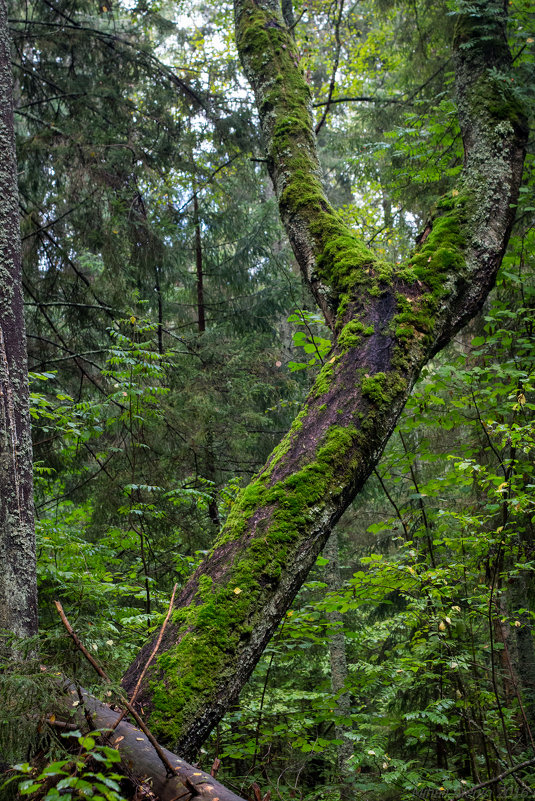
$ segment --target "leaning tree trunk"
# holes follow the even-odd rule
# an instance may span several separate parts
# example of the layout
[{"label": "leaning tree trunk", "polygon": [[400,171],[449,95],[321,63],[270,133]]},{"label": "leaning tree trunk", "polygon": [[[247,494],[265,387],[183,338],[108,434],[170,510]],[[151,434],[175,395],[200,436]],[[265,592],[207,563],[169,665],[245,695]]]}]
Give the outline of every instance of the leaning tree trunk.
[{"label": "leaning tree trunk", "polygon": [[[523,166],[526,125],[522,110],[502,88],[511,66],[502,1],[475,1],[470,16],[458,18],[454,46],[458,111],[465,149],[465,165],[457,187],[439,200],[412,258],[402,266],[381,262],[331,208],[323,192],[312,124],[310,88],[305,83],[294,41],[274,0],[235,0],[236,35],[242,64],[255,92],[269,168],[279,203],[281,217],[303,273],[336,336],[335,346],[291,429],[249,486],[241,493],[211,551],[177,599],[172,625],[168,625],[157,662],[144,680],[138,700],[158,736],[174,744],[182,755],[190,758],[239,693],[274,630],[317,557],[336,521],[363,485],[378,460],[423,364],[435,354],[479,308],[492,286],[509,237]],[[147,646],[125,675],[125,689],[133,689],[152,645]]]},{"label": "leaning tree trunk", "polygon": [[32,476],[32,456],[28,402],[28,382],[25,333],[21,284],[21,259],[13,116],[12,83],[6,0],[0,0],[0,634],[6,631],[21,637],[35,634],[37,630],[37,616]]}]

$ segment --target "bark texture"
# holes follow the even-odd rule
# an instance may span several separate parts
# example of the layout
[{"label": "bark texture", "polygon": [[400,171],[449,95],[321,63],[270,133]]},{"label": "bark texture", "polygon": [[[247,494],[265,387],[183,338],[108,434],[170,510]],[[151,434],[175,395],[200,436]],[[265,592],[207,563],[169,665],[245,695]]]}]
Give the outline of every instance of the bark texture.
[{"label": "bark texture", "polygon": [[0,0],[0,566],[0,629],[22,637],[35,634],[37,630],[37,619],[31,440],[28,404],[28,379],[22,293],[18,199],[13,122],[13,109],[10,46],[8,37],[6,0]]},{"label": "bark texture", "polygon": [[[499,88],[506,83],[497,79],[512,68],[505,37],[503,4],[494,0],[474,5],[480,13],[458,19],[454,47],[459,115],[465,146],[465,167],[456,189],[438,201],[412,258],[402,266],[380,261],[348,228],[325,198],[315,146],[308,86],[302,74],[295,45],[277,3],[272,0],[235,0],[236,35],[242,64],[255,92],[267,157],[283,221],[300,267],[335,334],[336,344],[291,429],[260,472],[240,496],[209,555],[181,593],[160,648],[160,655],[143,684],[138,703],[148,712],[150,727],[189,759],[240,692],[264,648],[343,511],[363,485],[378,460],[423,364],[478,310],[494,282],[510,233],[523,164],[526,124],[520,107]],[[148,644],[124,677],[125,690],[132,690],[152,645]]]}]

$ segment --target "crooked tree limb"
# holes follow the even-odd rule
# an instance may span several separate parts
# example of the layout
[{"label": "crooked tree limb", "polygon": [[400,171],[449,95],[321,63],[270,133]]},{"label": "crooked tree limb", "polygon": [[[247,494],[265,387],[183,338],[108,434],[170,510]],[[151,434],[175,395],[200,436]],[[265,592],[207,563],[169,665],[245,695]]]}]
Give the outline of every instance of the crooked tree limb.
[{"label": "crooked tree limb", "polygon": [[[335,335],[337,342],[291,429],[260,472],[238,498],[209,555],[180,594],[158,652],[141,685],[137,701],[149,712],[151,729],[190,759],[243,687],[269,639],[315,561],[332,528],[375,467],[422,366],[477,312],[493,285],[510,233],[522,173],[527,127],[522,111],[513,97],[506,97],[497,78],[511,71],[511,58],[505,39],[505,17],[502,0],[476,0],[478,14],[458,18],[453,49],[458,110],[465,151],[465,166],[456,187],[439,201],[428,223],[428,234],[408,261],[400,266],[382,263],[330,206],[323,190],[312,122],[310,90],[302,74],[294,41],[275,0],[235,0],[237,43],[244,70],[255,92],[269,169],[279,203],[280,214],[302,272]],[[122,686],[129,692],[135,686],[153,644],[149,642],[125,675]]]},{"label": "crooked tree limb", "polygon": [[[142,719],[139,714],[125,697],[119,693],[116,693],[118,700],[134,718],[136,722],[149,741],[160,760],[168,772],[172,775],[175,773],[174,767],[167,759],[161,747]],[[70,624],[59,601],[55,601],[56,608],[66,629],[74,643],[98,674],[108,685],[112,685],[111,680],[106,673],[93,657],[80,640]]]},{"label": "crooked tree limb", "polygon": [[[173,608],[174,601],[177,588],[176,582],[173,588],[167,613],[161,627],[160,631],[153,649],[139,677],[138,681],[130,698],[130,705],[135,702],[139,689],[148,669],[156,654],[161,643],[162,638]],[[112,727],[112,730],[116,728],[123,719],[127,713],[126,707],[121,713]]]}]

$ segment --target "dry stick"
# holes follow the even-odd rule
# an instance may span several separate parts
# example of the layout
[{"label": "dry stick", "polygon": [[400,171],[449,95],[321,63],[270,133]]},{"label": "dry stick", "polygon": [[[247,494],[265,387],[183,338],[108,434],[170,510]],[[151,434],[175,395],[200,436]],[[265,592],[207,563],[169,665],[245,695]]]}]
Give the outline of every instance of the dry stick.
[{"label": "dry stick", "polygon": [[[169,775],[175,775],[186,786],[192,795],[199,795],[199,792],[187,777],[184,779],[167,758],[156,740],[144,722],[129,701],[116,691],[117,698],[126,708],[134,718],[139,727],[149,740]],[[91,664],[101,678],[108,684],[112,684],[111,680],[105,672],[98,664],[77,636],[69,622],[59,601],[54,601],[56,608],[67,631],[76,646]]]},{"label": "dry stick", "polygon": [[476,785],[455,797],[452,801],[457,801],[477,791],[493,784],[499,783],[501,781],[509,775],[513,774],[517,771],[535,763],[535,758],[531,759],[510,768],[499,775],[493,778]]},{"label": "dry stick", "polygon": [[210,775],[215,778],[219,769],[221,764],[221,760],[220,759],[216,757],[213,763],[210,771]]},{"label": "dry stick", "polygon": [[[271,656],[266,673],[260,704],[256,729],[255,740],[255,747],[252,764],[249,772],[254,769],[256,762],[259,743],[260,728],[262,720],[262,716],[266,692],[272,665],[275,654],[275,647],[271,654]],[[285,616],[279,629],[274,645],[277,645],[281,637],[287,617]]]},{"label": "dry stick", "polygon": [[[175,594],[178,585],[175,582],[168,610],[155,645],[142,671],[130,700],[130,704],[134,703],[143,679],[149,667],[159,648],[165,629],[170,617],[174,603]],[[127,713],[127,709],[125,708],[110,729],[114,731],[119,724],[123,719]]]},{"label": "dry stick", "polygon": [[408,540],[410,539],[410,535],[405,522],[399,509],[396,503],[393,498],[389,492],[383,479],[375,467],[374,469],[374,473],[379,481],[384,492],[388,500],[393,507],[395,511],[397,516],[400,521],[404,531],[406,539]]},{"label": "dry stick", "polygon": [[[424,525],[430,558],[433,569],[436,569],[436,565],[433,547],[433,543],[430,531],[431,531],[426,511],[425,505],[422,498],[415,471],[412,463],[409,458],[408,464],[410,473],[416,492],[419,496],[418,500],[418,504],[420,508]],[[406,455],[408,456],[409,451],[401,430],[399,430],[399,435]]]}]

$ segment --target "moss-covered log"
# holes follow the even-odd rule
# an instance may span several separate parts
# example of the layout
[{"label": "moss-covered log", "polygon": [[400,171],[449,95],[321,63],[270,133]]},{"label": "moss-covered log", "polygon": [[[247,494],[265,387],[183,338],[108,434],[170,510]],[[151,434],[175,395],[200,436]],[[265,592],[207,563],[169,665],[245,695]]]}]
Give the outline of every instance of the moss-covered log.
[{"label": "moss-covered log", "polygon": [[[284,223],[297,260],[336,337],[336,344],[292,427],[260,473],[241,494],[209,555],[177,600],[172,624],[168,626],[157,662],[144,683],[138,702],[148,713],[150,726],[189,759],[240,691],[278,623],[310,569],[337,520],[364,483],[379,458],[421,368],[479,308],[494,282],[509,236],[522,172],[526,126],[521,110],[503,91],[501,77],[511,69],[502,2],[481,2],[480,13],[458,19],[454,47],[459,115],[465,147],[465,166],[457,188],[438,202],[414,255],[402,266],[382,262],[357,238],[328,203],[322,187],[311,117],[309,88],[304,79],[294,43],[277,4],[269,0],[236,0],[236,34],[243,66],[255,92],[269,166]],[[132,689],[152,645],[147,645],[124,678],[125,689]]]},{"label": "moss-covered log", "polygon": [[21,276],[21,261],[18,202],[13,121],[11,62],[8,33],[6,0],[0,0],[0,567],[0,633],[6,630],[19,636],[35,634],[37,630],[37,618],[32,476],[32,456],[28,402],[28,384]]}]

